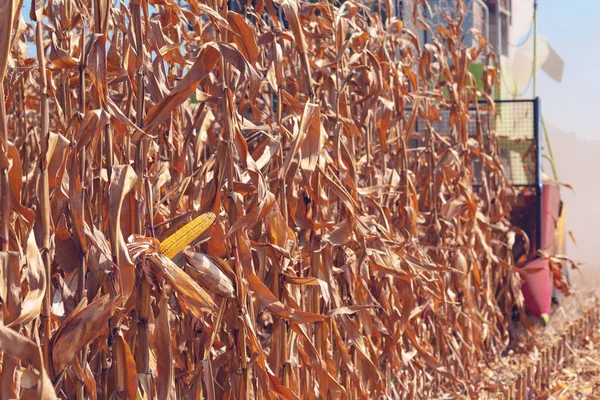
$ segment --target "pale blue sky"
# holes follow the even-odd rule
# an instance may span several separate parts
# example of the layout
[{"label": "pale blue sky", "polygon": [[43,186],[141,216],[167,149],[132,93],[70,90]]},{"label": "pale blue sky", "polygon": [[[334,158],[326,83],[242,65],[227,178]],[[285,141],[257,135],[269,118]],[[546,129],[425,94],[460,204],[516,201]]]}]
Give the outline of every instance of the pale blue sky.
[{"label": "pale blue sky", "polygon": [[547,77],[543,71],[538,71],[538,95],[541,99],[543,115],[547,123],[567,132],[572,132],[582,138],[600,140],[600,0],[538,0],[538,33],[548,38],[552,46],[561,56],[565,62],[562,82],[558,83]]}]

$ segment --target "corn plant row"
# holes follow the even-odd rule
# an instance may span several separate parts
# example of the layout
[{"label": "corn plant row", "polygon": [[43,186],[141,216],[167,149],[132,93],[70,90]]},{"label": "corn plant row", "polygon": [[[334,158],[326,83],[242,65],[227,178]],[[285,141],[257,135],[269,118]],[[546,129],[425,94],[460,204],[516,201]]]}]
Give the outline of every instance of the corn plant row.
[{"label": "corn plant row", "polygon": [[[405,22],[394,15],[391,3],[351,1],[342,4],[324,1],[260,0],[241,4],[225,0],[33,1],[28,16],[18,0],[0,2],[0,233],[2,397],[86,398],[230,398],[234,399],[428,397],[443,388],[464,392],[478,363],[496,358],[509,342],[510,313],[523,311],[523,300],[511,250],[517,230],[509,224],[508,185],[498,154],[498,143],[488,121],[469,133],[473,109],[481,122],[495,113],[491,92],[497,81],[497,63],[488,43],[476,30],[467,44],[461,29],[466,10],[461,0],[438,26],[424,17],[428,2],[419,0]],[[479,86],[469,69],[475,61],[486,64]],[[451,116],[442,132],[434,128],[444,110]]]}]

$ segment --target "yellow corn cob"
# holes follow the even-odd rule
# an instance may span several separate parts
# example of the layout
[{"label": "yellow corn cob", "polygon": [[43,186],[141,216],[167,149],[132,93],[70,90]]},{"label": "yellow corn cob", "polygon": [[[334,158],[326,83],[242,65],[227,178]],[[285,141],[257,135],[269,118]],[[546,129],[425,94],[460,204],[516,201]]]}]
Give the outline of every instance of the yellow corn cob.
[{"label": "yellow corn cob", "polygon": [[160,252],[169,258],[172,258],[180,252],[193,241],[211,226],[216,218],[216,214],[209,212],[199,216],[187,224],[160,243]]}]

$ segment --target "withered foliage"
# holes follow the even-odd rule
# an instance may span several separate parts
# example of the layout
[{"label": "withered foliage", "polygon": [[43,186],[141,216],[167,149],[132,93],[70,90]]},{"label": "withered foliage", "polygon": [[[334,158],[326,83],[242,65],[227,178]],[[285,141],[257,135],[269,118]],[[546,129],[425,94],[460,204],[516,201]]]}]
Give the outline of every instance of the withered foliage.
[{"label": "withered foliage", "polygon": [[[2,397],[89,398],[345,398],[429,396],[441,390],[463,391],[476,364],[497,355],[507,345],[510,313],[523,307],[510,246],[515,234],[507,219],[506,185],[494,135],[478,124],[475,137],[468,136],[469,108],[494,111],[490,93],[496,79],[495,61],[485,40],[475,31],[473,43],[465,43],[460,26],[465,7],[458,3],[453,17],[432,28],[417,7],[410,19],[433,39],[426,45],[391,12],[391,3],[378,1],[379,13],[370,4],[260,0],[232,10],[224,0],[205,1],[33,1],[29,23],[18,0],[0,2],[0,144],[1,205],[0,233]],[[193,245],[170,260],[148,250],[201,213],[214,212],[216,221]],[[484,87],[479,90],[468,67],[477,60],[485,62]],[[421,147],[409,148],[417,119],[426,122]],[[432,128],[444,109],[451,115],[444,133]],[[31,58],[27,43],[37,46]]]}]

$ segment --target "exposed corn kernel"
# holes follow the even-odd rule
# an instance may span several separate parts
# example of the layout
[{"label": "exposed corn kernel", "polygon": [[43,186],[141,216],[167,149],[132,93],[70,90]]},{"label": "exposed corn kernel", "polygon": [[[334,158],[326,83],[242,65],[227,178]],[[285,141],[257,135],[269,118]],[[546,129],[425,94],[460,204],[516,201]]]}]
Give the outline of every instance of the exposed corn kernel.
[{"label": "exposed corn kernel", "polygon": [[187,224],[160,243],[160,252],[169,258],[172,258],[180,252],[193,241],[211,226],[216,218],[216,214],[209,212],[199,216]]}]

